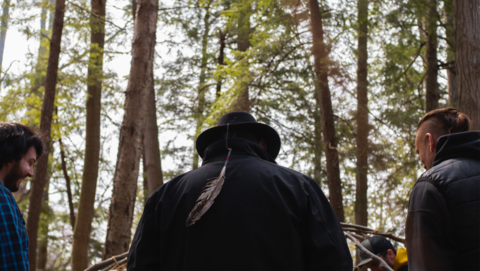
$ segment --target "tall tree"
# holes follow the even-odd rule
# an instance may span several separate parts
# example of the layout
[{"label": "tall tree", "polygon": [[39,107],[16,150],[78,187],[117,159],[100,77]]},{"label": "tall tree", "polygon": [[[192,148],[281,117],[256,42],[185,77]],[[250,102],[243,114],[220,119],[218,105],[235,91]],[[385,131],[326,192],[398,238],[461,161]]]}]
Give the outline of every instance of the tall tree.
[{"label": "tall tree", "polygon": [[316,81],[319,91],[317,98],[319,101],[322,118],[322,130],[323,134],[324,150],[326,158],[327,168],[327,175],[329,191],[329,196],[330,202],[339,220],[343,222],[345,219],[343,207],[343,199],[341,185],[337,141],[335,133],[335,126],[332,106],[331,95],[328,82],[328,66],[330,62],[328,49],[324,41],[324,34],[322,18],[322,14],[317,0],[309,0],[311,26],[311,30],[313,38],[313,52],[315,69]]},{"label": "tall tree", "polygon": [[[250,18],[252,13],[251,8],[249,1],[245,1],[239,8],[240,8],[238,15],[237,28],[237,50],[240,52],[246,52],[250,46],[250,35],[251,29]],[[233,111],[238,111],[251,112],[251,102],[249,98],[249,90],[248,83],[243,82],[237,99],[233,105]]]},{"label": "tall tree", "polygon": [[437,27],[438,19],[437,4],[437,0],[426,0],[426,7],[427,11],[425,19],[426,41],[426,53],[425,57],[426,63],[426,78],[425,82],[426,100],[426,112],[439,108],[438,99],[439,101],[438,80],[438,69],[437,46]]},{"label": "tall tree", "polygon": [[153,62],[152,60],[151,76],[151,80],[148,81],[147,92],[146,117],[145,132],[143,142],[144,154],[143,158],[144,168],[144,172],[147,182],[148,192],[145,196],[151,195],[156,190],[163,184],[163,178],[160,149],[158,135],[158,129],[156,111],[156,103],[153,75]]},{"label": "tall tree", "polygon": [[207,75],[206,74],[207,66],[207,62],[209,57],[207,52],[210,28],[211,23],[210,18],[211,15],[210,10],[211,1],[207,1],[204,5],[205,14],[203,19],[204,29],[202,39],[201,60],[199,80],[199,83],[197,91],[197,104],[195,112],[196,126],[196,132],[194,138],[194,146],[193,169],[198,168],[199,156],[196,150],[196,140],[201,131],[202,126],[204,121],[204,114],[206,101],[205,98],[205,94],[209,88],[206,84]]},{"label": "tall tree", "polygon": [[50,49],[45,84],[44,86],[45,90],[40,121],[40,132],[44,134],[45,148],[45,153],[38,159],[34,175],[34,180],[32,184],[30,201],[26,228],[29,238],[29,258],[30,270],[34,271],[36,267],[36,255],[38,226],[40,215],[40,211],[44,188],[47,178],[48,159],[51,145],[51,129],[57,80],[58,72],[60,48],[64,22],[65,6],[65,0],[56,0],[54,19],[52,30],[52,36],[50,42]]},{"label": "tall tree", "polygon": [[458,100],[459,96],[458,94],[457,79],[454,62],[455,60],[455,42],[454,21],[453,0],[444,0],[445,23],[445,27],[447,46],[447,60],[446,67],[448,82],[447,89],[448,87],[448,100],[447,102],[449,106],[454,107],[458,107]]},{"label": "tall tree", "polygon": [[2,70],[3,56],[5,44],[7,27],[7,23],[9,18],[9,14],[10,0],[4,0],[3,3],[3,12],[1,17],[0,44],[0,71]]},{"label": "tall tree", "polygon": [[355,209],[355,224],[367,226],[368,220],[367,206],[368,207],[367,197],[368,149],[368,136],[369,132],[368,113],[368,66],[367,62],[368,58],[367,44],[368,28],[368,0],[358,0],[357,4],[358,14],[358,28],[357,33],[358,37],[357,62],[357,108],[356,117],[357,121],[356,134],[357,153],[356,154],[356,186]]},{"label": "tall tree", "polygon": [[138,0],[134,29],[134,36],[132,44],[132,57],[130,73],[125,100],[125,115],[120,130],[120,134],[116,168],[113,181],[114,185],[109,212],[107,234],[103,254],[104,259],[114,256],[127,251],[130,242],[134,205],[136,199],[137,183],[140,159],[142,152],[141,142],[144,135],[146,112],[145,108],[148,88],[152,83],[147,82],[152,79],[151,72],[153,66],[158,10],[158,0]]},{"label": "tall tree", "polygon": [[38,245],[38,258],[37,267],[38,271],[42,271],[46,270],[46,267],[48,259],[48,249],[49,217],[50,210],[49,201],[49,186],[50,180],[47,180],[43,196],[42,209],[42,221],[39,223],[42,224],[40,228],[40,233]]},{"label": "tall tree", "polygon": [[80,271],[88,268],[88,255],[92,220],[94,215],[94,207],[98,175],[100,152],[101,103],[101,98],[103,75],[103,61],[105,38],[105,28],[106,0],[91,0],[91,7],[90,26],[91,30],[90,51],[87,78],[86,124],[85,151],[82,182],[76,222],[74,230],[71,264],[72,264],[72,271]]},{"label": "tall tree", "polygon": [[480,39],[479,31],[480,27],[480,0],[472,0],[468,1],[458,0],[454,0],[455,40],[455,69],[457,73],[457,80],[459,95],[459,109],[470,117],[472,124],[472,130],[480,130]]}]

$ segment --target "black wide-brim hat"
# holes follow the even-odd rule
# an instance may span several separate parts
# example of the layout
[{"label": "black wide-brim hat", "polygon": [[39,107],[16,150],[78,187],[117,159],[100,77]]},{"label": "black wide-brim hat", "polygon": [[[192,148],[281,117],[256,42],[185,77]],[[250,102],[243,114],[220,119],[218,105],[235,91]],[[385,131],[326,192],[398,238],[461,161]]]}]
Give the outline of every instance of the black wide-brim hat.
[{"label": "black wide-brim hat", "polygon": [[199,135],[196,142],[196,148],[199,155],[203,158],[205,150],[209,145],[217,141],[221,135],[224,135],[227,131],[227,123],[230,130],[241,131],[247,131],[252,133],[264,140],[267,146],[266,152],[274,159],[276,158],[280,150],[281,142],[279,135],[273,128],[265,124],[257,122],[255,118],[251,114],[244,112],[230,112],[221,117],[216,126],[206,130]]}]

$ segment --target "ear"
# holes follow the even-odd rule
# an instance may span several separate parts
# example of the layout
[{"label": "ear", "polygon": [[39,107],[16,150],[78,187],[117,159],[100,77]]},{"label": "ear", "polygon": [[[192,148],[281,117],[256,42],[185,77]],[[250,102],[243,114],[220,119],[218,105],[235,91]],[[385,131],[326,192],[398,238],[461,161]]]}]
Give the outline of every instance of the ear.
[{"label": "ear", "polygon": [[427,133],[425,137],[428,142],[430,150],[430,152],[434,152],[436,151],[435,146],[436,148],[436,139],[434,137],[431,133]]},{"label": "ear", "polygon": [[261,148],[263,148],[265,151],[267,148],[266,144],[263,139],[261,140],[260,140],[259,144]]}]

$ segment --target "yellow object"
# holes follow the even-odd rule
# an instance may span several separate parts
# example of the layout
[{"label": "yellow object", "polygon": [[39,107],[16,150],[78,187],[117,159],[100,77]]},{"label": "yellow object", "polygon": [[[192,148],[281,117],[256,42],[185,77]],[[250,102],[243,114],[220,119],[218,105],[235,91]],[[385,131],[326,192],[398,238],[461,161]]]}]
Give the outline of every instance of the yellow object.
[{"label": "yellow object", "polygon": [[407,265],[408,265],[408,261],[406,248],[399,248],[397,251],[395,260],[394,265],[394,271],[396,271],[401,267]]}]

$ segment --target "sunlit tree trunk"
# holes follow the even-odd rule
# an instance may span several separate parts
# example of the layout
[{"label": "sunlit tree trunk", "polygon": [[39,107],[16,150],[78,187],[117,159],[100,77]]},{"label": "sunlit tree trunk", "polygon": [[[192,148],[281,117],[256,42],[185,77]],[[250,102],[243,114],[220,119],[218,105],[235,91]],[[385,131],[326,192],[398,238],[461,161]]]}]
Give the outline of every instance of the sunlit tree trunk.
[{"label": "sunlit tree trunk", "polygon": [[198,168],[199,156],[196,150],[196,140],[201,131],[204,120],[205,102],[206,104],[205,95],[206,90],[207,92],[206,81],[206,72],[208,57],[207,51],[210,27],[210,2],[206,3],[204,21],[203,19],[204,27],[204,31],[202,39],[202,48],[201,69],[199,79],[199,85],[197,91],[197,106],[195,111],[196,126],[196,130],[194,138],[194,146],[193,169]]},{"label": "sunlit tree trunk", "polygon": [[313,52],[315,68],[316,81],[319,91],[319,96],[318,96],[322,118],[322,127],[324,148],[327,166],[327,175],[329,191],[329,196],[330,202],[339,220],[344,221],[343,199],[341,186],[337,142],[335,133],[335,129],[330,91],[328,81],[328,67],[330,60],[328,56],[328,50],[325,44],[322,17],[317,0],[309,0],[311,26],[311,30],[313,38]]},{"label": "sunlit tree trunk", "polygon": [[458,100],[459,96],[458,93],[457,80],[454,62],[455,60],[455,38],[454,27],[453,0],[444,0],[444,8],[446,21],[445,26],[446,30],[447,48],[447,65],[448,91],[448,106],[454,107],[458,107]]},{"label": "sunlit tree trunk", "polygon": [[[250,24],[251,8],[249,4],[244,4],[241,8],[238,16],[237,31],[237,50],[241,52],[246,52],[250,46],[249,36],[250,34],[251,28]],[[238,111],[251,112],[251,102],[249,98],[249,89],[248,85],[242,85],[242,89],[241,89],[237,99],[233,105],[232,110],[234,111]]]},{"label": "sunlit tree trunk", "polygon": [[454,0],[455,40],[455,66],[457,74],[457,80],[459,95],[459,107],[460,111],[468,115],[472,122],[472,130],[480,130],[480,0]]},{"label": "sunlit tree trunk", "polygon": [[34,174],[34,182],[32,182],[31,194],[28,213],[27,223],[26,227],[29,238],[29,258],[30,270],[35,270],[36,264],[36,254],[38,226],[40,215],[40,211],[44,187],[47,179],[48,155],[51,145],[50,138],[56,88],[60,49],[64,21],[65,5],[65,0],[57,0],[55,8],[55,15],[52,33],[46,78],[44,86],[45,90],[40,121],[40,132],[44,134],[45,148],[45,153],[38,159]]},{"label": "sunlit tree trunk", "polygon": [[86,124],[85,151],[82,182],[76,222],[74,231],[71,263],[72,265],[72,271],[82,271],[88,267],[88,255],[92,220],[94,215],[94,207],[98,174],[100,153],[101,102],[101,98],[103,75],[103,52],[105,40],[105,21],[99,18],[105,18],[106,12],[106,0],[91,0],[91,12],[97,16],[90,15],[91,40],[90,45],[90,53],[87,78]]},{"label": "sunlit tree trunk", "polygon": [[426,5],[427,11],[425,19],[426,35],[426,54],[425,56],[427,69],[426,70],[425,88],[426,94],[426,112],[439,108],[438,99],[439,101],[438,83],[437,79],[438,75],[437,42],[437,23],[438,19],[437,6],[437,0],[427,0]]},{"label": "sunlit tree trunk", "polygon": [[140,159],[142,152],[142,139],[144,135],[146,112],[145,108],[148,90],[151,85],[148,81],[152,80],[151,71],[153,67],[158,8],[158,0],[138,0],[134,31],[134,36],[132,44],[132,59],[129,79],[125,96],[125,115],[120,130],[119,144],[116,167],[113,182],[113,190],[109,212],[106,239],[102,258],[106,259],[127,251],[130,243],[134,207],[136,196]]}]

